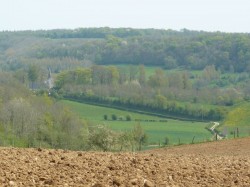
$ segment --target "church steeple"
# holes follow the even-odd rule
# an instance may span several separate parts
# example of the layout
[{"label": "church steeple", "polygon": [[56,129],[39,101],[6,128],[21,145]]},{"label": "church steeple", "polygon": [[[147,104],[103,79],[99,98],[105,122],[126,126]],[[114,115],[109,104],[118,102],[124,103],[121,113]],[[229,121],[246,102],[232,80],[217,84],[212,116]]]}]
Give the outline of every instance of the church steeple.
[{"label": "church steeple", "polygon": [[53,86],[53,79],[51,74],[51,70],[49,66],[48,68],[48,77],[46,82],[50,90]]}]

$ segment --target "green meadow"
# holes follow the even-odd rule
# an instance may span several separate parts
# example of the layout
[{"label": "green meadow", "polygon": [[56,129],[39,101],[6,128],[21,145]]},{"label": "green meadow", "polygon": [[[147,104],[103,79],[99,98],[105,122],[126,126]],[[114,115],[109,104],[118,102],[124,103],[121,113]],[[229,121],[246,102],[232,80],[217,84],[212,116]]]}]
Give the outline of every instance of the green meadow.
[{"label": "green meadow", "polygon": [[[154,74],[156,70],[160,68],[162,69],[164,67],[158,66],[144,66],[145,72],[147,77],[148,77]],[[115,64],[111,66],[116,66],[118,68],[124,69],[128,71],[129,71],[130,67],[137,68],[139,69],[139,65],[132,65],[122,64],[118,65]],[[181,68],[178,68],[174,69],[170,69],[172,70],[164,69],[162,70],[167,74],[169,74],[177,72],[186,72],[187,70]],[[202,71],[194,70],[190,71],[189,69],[189,73],[190,72],[194,75],[199,75],[203,72]]]},{"label": "green meadow", "polygon": [[[72,111],[78,114],[81,118],[92,122],[95,124],[104,124],[108,126],[112,129],[118,131],[128,131],[132,129],[135,125],[139,123],[148,135],[148,143],[152,145],[158,145],[159,143],[163,143],[165,138],[168,137],[170,144],[176,144],[181,143],[186,144],[191,143],[194,137],[194,142],[200,142],[208,140],[212,137],[211,133],[205,129],[208,123],[200,122],[196,122],[175,120],[163,118],[131,112],[98,106],[81,103],[65,100],[60,102],[63,102],[67,106],[72,109]],[[110,116],[114,113],[118,118],[118,120],[112,120]],[[131,121],[126,121],[126,115],[130,115],[132,119]],[[104,115],[108,115],[108,120],[104,120]],[[124,119],[120,121],[119,119]],[[139,119],[140,121],[135,121]]]},{"label": "green meadow", "polygon": [[227,134],[229,138],[233,138],[235,136],[234,133],[234,131],[237,135],[237,130],[238,128],[240,138],[241,137],[248,136],[250,136],[250,103],[248,102],[244,102],[233,107],[227,115],[224,121],[223,120],[223,124],[218,130]]}]

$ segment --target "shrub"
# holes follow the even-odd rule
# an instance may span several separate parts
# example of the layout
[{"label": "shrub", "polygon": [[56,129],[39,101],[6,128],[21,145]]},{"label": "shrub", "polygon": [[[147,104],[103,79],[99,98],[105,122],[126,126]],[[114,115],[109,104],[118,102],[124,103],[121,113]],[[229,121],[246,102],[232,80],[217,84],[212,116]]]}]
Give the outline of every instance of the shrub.
[{"label": "shrub", "polygon": [[112,119],[113,120],[117,120],[117,116],[114,114],[113,113],[111,117]]},{"label": "shrub", "polygon": [[130,114],[126,115],[126,121],[131,121],[132,119]]},{"label": "shrub", "polygon": [[109,127],[103,126],[99,126],[98,128],[91,132],[89,139],[89,142],[91,146],[91,148],[95,150],[110,151],[114,149],[116,140],[116,136],[115,132],[108,128]]},{"label": "shrub", "polygon": [[166,146],[169,145],[169,138],[167,137],[166,136],[163,143],[165,147]]},{"label": "shrub", "polygon": [[124,116],[123,118],[123,116],[119,116],[118,119],[118,120],[123,121]]},{"label": "shrub", "polygon": [[104,117],[104,120],[108,120],[108,115],[105,114],[103,117]]}]

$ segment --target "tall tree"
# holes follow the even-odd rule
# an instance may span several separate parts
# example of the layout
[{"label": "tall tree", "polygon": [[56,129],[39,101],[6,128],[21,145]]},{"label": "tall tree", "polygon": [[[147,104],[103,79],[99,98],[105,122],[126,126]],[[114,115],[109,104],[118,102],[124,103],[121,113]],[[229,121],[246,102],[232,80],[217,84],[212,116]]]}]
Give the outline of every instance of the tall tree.
[{"label": "tall tree", "polygon": [[144,85],[146,81],[146,77],[145,68],[143,64],[142,63],[139,67],[139,83],[142,85]]},{"label": "tall tree", "polygon": [[134,128],[132,132],[134,137],[134,140],[136,143],[139,151],[140,150],[142,149],[142,145],[143,145],[147,143],[147,136],[140,124],[138,122],[138,124],[134,126]]},{"label": "tall tree", "polygon": [[119,72],[117,68],[118,67],[113,66],[109,66],[108,68],[110,76],[110,78],[109,83],[113,85],[119,84],[118,83],[120,77]]},{"label": "tall tree", "polygon": [[35,65],[30,65],[28,71],[28,77],[31,83],[31,88],[34,89],[34,84],[36,80],[37,82],[38,76],[39,71],[37,66]]},{"label": "tall tree", "polygon": [[150,76],[148,82],[150,86],[155,87],[163,87],[168,85],[168,82],[163,70],[161,69],[156,69],[154,74]]}]

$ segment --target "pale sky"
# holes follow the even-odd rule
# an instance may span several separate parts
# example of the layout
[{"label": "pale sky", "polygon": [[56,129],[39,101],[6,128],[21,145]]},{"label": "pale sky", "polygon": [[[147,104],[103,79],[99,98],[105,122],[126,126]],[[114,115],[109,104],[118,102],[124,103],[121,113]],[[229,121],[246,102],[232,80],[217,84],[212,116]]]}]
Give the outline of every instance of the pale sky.
[{"label": "pale sky", "polygon": [[70,29],[86,27],[106,27],[118,28],[122,27],[141,28],[154,28],[179,30],[185,28],[191,30],[215,31],[230,32],[245,32],[250,33],[250,0],[0,0],[0,31],[5,30],[27,30],[50,29],[59,29],[63,28]]}]

